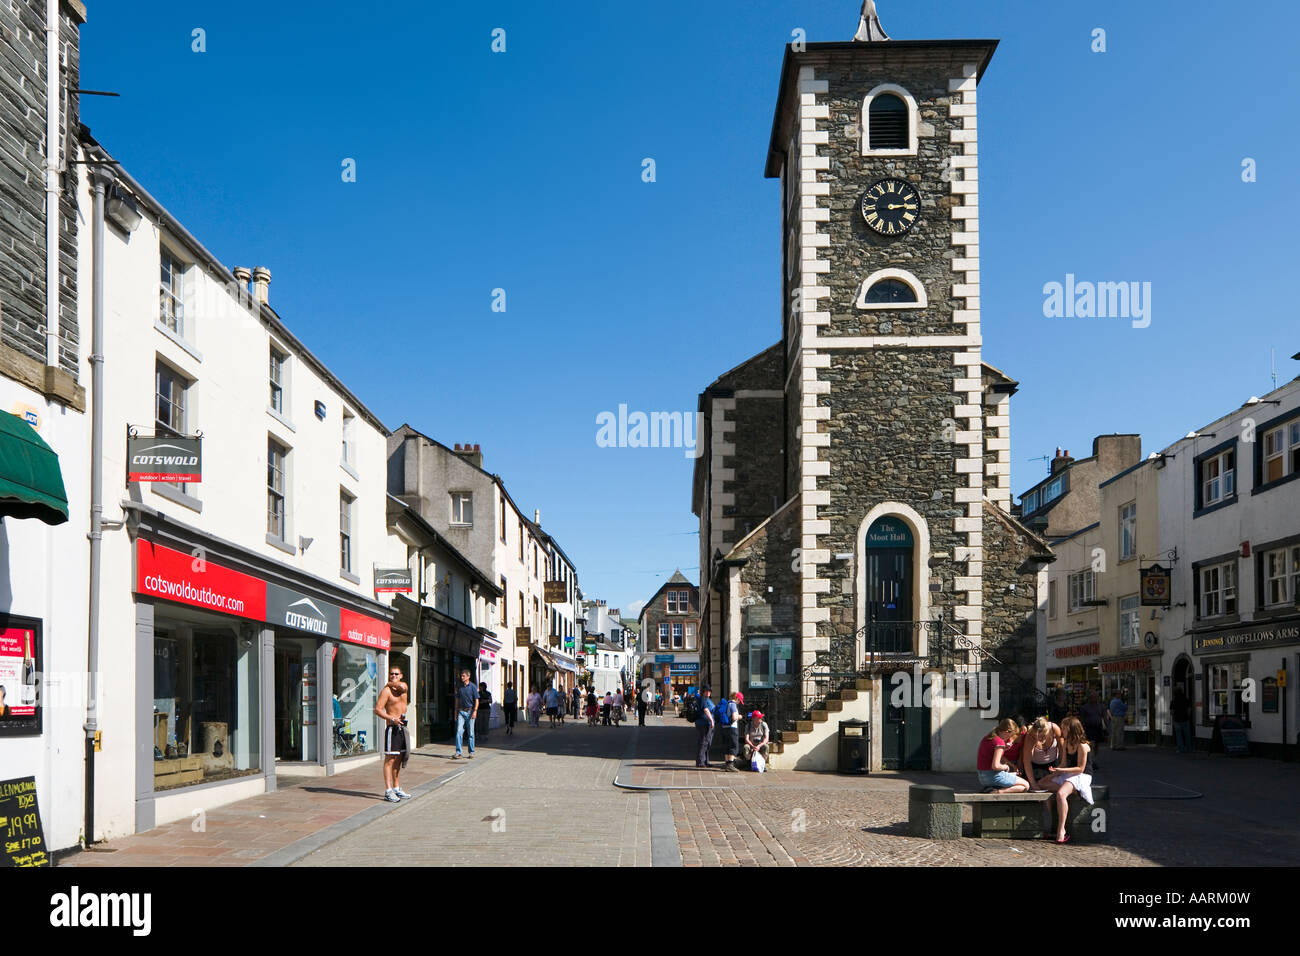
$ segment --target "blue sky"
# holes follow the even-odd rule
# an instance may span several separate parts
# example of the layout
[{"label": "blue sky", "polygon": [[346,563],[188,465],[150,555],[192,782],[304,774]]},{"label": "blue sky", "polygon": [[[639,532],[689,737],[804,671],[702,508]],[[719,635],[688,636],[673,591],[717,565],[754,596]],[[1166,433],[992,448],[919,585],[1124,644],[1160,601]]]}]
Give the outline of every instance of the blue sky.
[{"label": "blue sky", "polygon": [[[691,462],[680,450],[597,448],[596,417],[603,410],[690,411],[709,381],[780,337],[778,186],[762,176],[784,43],[801,27],[812,41],[850,39],[857,25],[858,0],[712,0],[708,3],[513,2],[288,4],[135,0],[129,4],[92,3],[82,35],[82,86],[123,95],[83,98],[83,122],[223,262],[272,269],[271,301],[288,324],[392,429],[405,421],[449,444],[477,441],[522,508],[535,509],[578,565],[583,591],[623,607],[649,597],[676,566],[695,578],[699,552],[690,507]],[[1056,445],[1083,456],[1096,433],[1140,431],[1150,452],[1270,389],[1270,349],[1276,349],[1279,384],[1299,374],[1300,322],[1291,283],[1300,210],[1300,137],[1292,117],[1298,8],[1272,0],[1239,7],[1199,0],[971,3],[877,0],[885,27],[895,39],[998,37],[1002,43],[979,89],[983,357],[1022,383],[1012,403],[1013,487],[1019,492],[1040,478]],[[1123,319],[1045,319],[1043,286],[1070,273],[1082,280],[1151,282],[1152,324],[1139,330]],[[1258,182],[1242,183],[1242,159],[1256,160]],[[491,52],[493,29],[506,30],[506,53]],[[1106,53],[1091,52],[1093,29],[1106,30]],[[206,30],[206,53],[191,51],[193,29]],[[356,160],[357,182],[342,182],[343,159]],[[644,158],[655,159],[657,182],[642,182]],[[496,288],[506,290],[506,313],[491,311]]]}]

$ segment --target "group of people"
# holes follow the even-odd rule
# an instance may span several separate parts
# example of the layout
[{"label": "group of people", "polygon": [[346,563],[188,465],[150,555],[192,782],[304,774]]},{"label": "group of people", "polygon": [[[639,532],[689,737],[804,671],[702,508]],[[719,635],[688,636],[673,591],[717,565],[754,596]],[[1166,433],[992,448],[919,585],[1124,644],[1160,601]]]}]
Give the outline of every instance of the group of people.
[{"label": "group of people", "polygon": [[[698,768],[712,767],[709,757],[715,734],[720,734],[724,747],[724,771],[737,773],[736,756],[741,755],[746,766],[762,771],[766,769],[770,742],[770,732],[761,712],[756,710],[743,718],[744,695],[737,691],[715,703],[712,699],[710,685],[703,685],[700,691],[701,695],[695,719],[699,745],[696,762]],[[741,738],[742,722],[744,731],[743,746]]]},{"label": "group of people", "polygon": [[1029,727],[1023,727],[1013,718],[1005,718],[980,743],[977,758],[978,780],[986,793],[1053,792],[1057,803],[1057,843],[1067,843],[1070,837],[1065,832],[1069,796],[1076,791],[1089,804],[1093,803],[1091,788],[1095,770],[1094,749],[1082,722],[1077,717],[1067,717],[1059,725],[1045,717],[1038,717]]}]

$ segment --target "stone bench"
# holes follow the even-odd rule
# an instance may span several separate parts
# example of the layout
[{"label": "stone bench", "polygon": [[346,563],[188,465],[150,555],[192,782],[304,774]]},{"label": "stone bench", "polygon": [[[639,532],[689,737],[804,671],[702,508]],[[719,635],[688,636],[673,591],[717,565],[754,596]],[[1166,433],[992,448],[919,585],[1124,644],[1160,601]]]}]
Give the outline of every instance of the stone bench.
[{"label": "stone bench", "polygon": [[[962,835],[962,804],[970,804],[972,815],[971,836],[1010,839],[1037,839],[1055,833],[1056,802],[1053,794],[1046,792],[1027,792],[1007,794],[957,792],[953,788],[936,785],[912,785],[909,789],[908,833],[912,836],[938,840],[959,839]],[[1109,826],[1109,794],[1107,785],[1093,785],[1094,804],[1088,805],[1077,793],[1069,797],[1067,830],[1072,842],[1105,842]]]}]

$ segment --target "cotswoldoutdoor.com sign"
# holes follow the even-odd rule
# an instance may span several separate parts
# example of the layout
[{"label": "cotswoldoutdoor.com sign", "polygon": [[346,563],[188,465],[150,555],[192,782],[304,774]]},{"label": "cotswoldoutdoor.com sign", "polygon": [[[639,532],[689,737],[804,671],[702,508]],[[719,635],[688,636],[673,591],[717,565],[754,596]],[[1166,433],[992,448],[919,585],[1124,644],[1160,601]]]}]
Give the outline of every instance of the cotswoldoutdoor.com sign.
[{"label": "cotswoldoutdoor.com sign", "polygon": [[127,436],[127,482],[170,482],[201,483],[201,438],[150,437],[146,438]]}]

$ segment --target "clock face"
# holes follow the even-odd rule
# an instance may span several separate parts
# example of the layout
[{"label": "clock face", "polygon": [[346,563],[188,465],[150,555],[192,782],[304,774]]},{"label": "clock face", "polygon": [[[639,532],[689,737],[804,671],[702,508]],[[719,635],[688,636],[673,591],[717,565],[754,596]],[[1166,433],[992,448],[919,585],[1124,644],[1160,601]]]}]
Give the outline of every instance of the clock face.
[{"label": "clock face", "polygon": [[864,193],[861,202],[861,211],[866,224],[874,231],[883,236],[896,237],[906,234],[918,219],[920,210],[920,197],[914,186],[902,180],[887,178],[877,182]]}]

